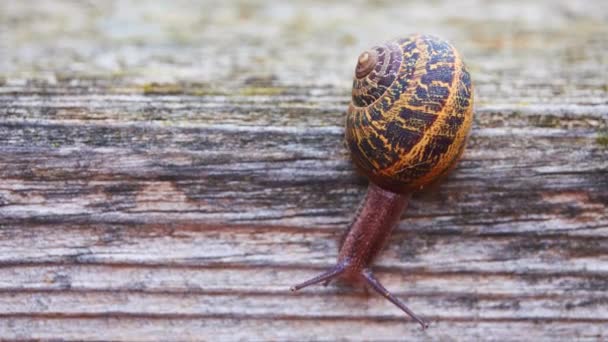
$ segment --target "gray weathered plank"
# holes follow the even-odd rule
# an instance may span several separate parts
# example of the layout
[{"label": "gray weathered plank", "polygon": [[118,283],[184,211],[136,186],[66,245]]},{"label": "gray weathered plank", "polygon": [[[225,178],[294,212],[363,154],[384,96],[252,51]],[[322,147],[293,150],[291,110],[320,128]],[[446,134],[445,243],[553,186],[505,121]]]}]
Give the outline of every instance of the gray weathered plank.
[{"label": "gray weathered plank", "polygon": [[[472,1],[396,2],[374,1],[349,4],[308,1],[258,2],[184,1],[133,2],[5,1],[0,4],[0,339],[135,340],[386,340],[403,339],[454,340],[605,340],[608,335],[608,70],[608,4],[595,1]],[[450,39],[464,54],[476,85],[476,117],[466,153],[454,173],[442,184],[417,194],[377,265],[379,277],[412,307],[434,323],[425,333],[384,300],[343,284],[312,288],[294,295],[286,290],[295,281],[305,279],[334,263],[340,238],[366,188],[366,181],[355,173],[341,139],[355,57],[367,46],[410,32],[434,33]]]},{"label": "gray weathered plank", "polygon": [[[572,339],[596,341],[602,340],[605,335],[605,330],[600,324],[589,322],[502,321],[486,322],[473,321],[463,322],[444,321],[438,324],[433,335],[421,332],[419,328],[413,325],[404,325],[401,321],[358,319],[325,319],[322,325],[316,320],[279,319],[273,318],[264,319],[220,318],[211,318],[203,320],[199,318],[146,318],[114,317],[107,315],[100,318],[78,317],[38,317],[34,320],[16,317],[9,320],[0,318],[0,330],[7,331],[6,336],[11,339],[24,339],[34,337],[40,339],[50,339],[60,336],[75,340],[96,340],[101,339],[138,341],[161,340],[173,340],[178,336],[181,340],[196,341],[213,336],[219,340],[293,340],[296,336],[302,340],[333,341],[337,337],[346,340],[394,340],[400,338],[416,340],[490,340],[505,336],[514,341],[519,340],[551,341],[562,340],[565,336]],[[18,332],[14,327],[23,327]]]}]

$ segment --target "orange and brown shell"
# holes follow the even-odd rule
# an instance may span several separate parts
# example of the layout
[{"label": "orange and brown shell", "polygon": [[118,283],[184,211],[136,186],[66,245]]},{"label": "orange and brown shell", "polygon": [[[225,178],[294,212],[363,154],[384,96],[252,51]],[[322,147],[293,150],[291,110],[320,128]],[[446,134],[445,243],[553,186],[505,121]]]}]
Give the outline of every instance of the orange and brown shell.
[{"label": "orange and brown shell", "polygon": [[349,106],[346,124],[346,141],[356,166],[376,184],[393,192],[406,192],[419,189],[446,174],[456,163],[463,151],[472,120],[473,94],[470,76],[459,54],[454,47],[447,42],[432,36],[418,35],[391,41],[362,53],[358,59],[352,93],[352,100]]}]

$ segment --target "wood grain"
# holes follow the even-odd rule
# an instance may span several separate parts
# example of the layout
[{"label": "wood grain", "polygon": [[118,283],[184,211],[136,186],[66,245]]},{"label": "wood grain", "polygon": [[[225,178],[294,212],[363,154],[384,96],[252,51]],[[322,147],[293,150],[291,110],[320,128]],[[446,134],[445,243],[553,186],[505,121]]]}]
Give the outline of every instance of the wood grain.
[{"label": "wood grain", "polygon": [[[465,1],[455,12],[453,2],[358,2],[353,5],[330,2],[159,2],[1,2],[0,11],[0,340],[203,340],[207,341],[260,340],[604,340],[608,338],[608,197],[608,8],[596,2],[541,1],[529,2]],[[463,159],[444,183],[417,194],[376,265],[378,277],[417,312],[433,321],[430,329],[424,332],[383,299],[342,283],[291,294],[288,287],[334,264],[340,239],[366,189],[366,180],[356,174],[343,144],[344,122],[356,56],[367,47],[402,33],[423,32],[445,36],[463,53],[476,88],[475,122]]]}]

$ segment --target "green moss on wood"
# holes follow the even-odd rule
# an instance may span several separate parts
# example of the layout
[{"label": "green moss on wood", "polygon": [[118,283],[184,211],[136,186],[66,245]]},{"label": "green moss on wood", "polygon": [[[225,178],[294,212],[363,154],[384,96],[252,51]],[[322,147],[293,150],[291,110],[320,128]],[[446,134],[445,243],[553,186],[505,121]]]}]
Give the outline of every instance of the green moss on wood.
[{"label": "green moss on wood", "polygon": [[167,84],[149,83],[144,85],[142,89],[144,94],[169,94],[167,95],[184,94],[184,89],[181,85],[177,84]]},{"label": "green moss on wood", "polygon": [[556,128],[560,126],[560,122],[559,118],[552,116],[540,116],[538,121],[537,126],[541,127],[550,128]]},{"label": "green moss on wood", "polygon": [[352,46],[356,44],[357,42],[357,37],[354,35],[349,33],[345,33],[340,39],[340,43],[345,46]]},{"label": "green moss on wood", "polygon": [[278,87],[257,87],[253,86],[251,87],[246,87],[241,89],[239,93],[244,96],[253,96],[262,95],[269,96],[278,95],[283,93],[283,89]]},{"label": "green moss on wood", "polygon": [[596,143],[602,147],[604,148],[608,148],[608,131],[603,131],[605,132],[601,132],[596,138]]},{"label": "green moss on wood", "polygon": [[270,96],[284,94],[285,89],[280,87],[264,86],[254,85],[256,86],[247,86],[237,90],[236,92],[228,93],[222,89],[210,87],[206,85],[194,84],[179,84],[181,83],[172,84],[149,83],[143,85],[141,89],[145,95],[192,95],[196,96],[233,95],[235,94],[243,96]]},{"label": "green moss on wood", "polygon": [[[535,116],[530,116],[530,121],[533,125],[537,127],[550,128],[557,128],[561,126],[561,120],[559,117],[550,115],[533,115]],[[513,113],[517,116],[521,116],[521,112],[515,112]]]},{"label": "green moss on wood", "polygon": [[221,91],[217,89],[205,88],[194,88],[192,89],[188,89],[186,92],[187,94],[197,96],[210,96],[225,95],[225,92]]}]

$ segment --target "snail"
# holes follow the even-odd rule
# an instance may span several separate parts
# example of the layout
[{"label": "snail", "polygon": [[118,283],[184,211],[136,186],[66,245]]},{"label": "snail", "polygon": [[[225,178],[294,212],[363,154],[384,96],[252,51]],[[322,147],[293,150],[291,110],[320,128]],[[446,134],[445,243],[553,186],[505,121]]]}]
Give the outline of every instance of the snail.
[{"label": "snail", "polygon": [[338,277],[353,281],[363,282],[395,305],[426,329],[429,324],[412,311],[399,299],[387,290],[374,275],[370,267],[374,258],[380,251],[404,212],[412,193],[444,177],[456,164],[463,152],[472,121],[473,111],[473,91],[470,76],[457,50],[444,40],[429,35],[415,35],[387,42],[363,52],[359,57],[355,72],[351,99],[346,118],[345,140],[356,168],[371,180],[362,204],[348,230],[340,249],[336,265],[322,274],[292,287],[292,292],[317,283],[327,284]]}]

